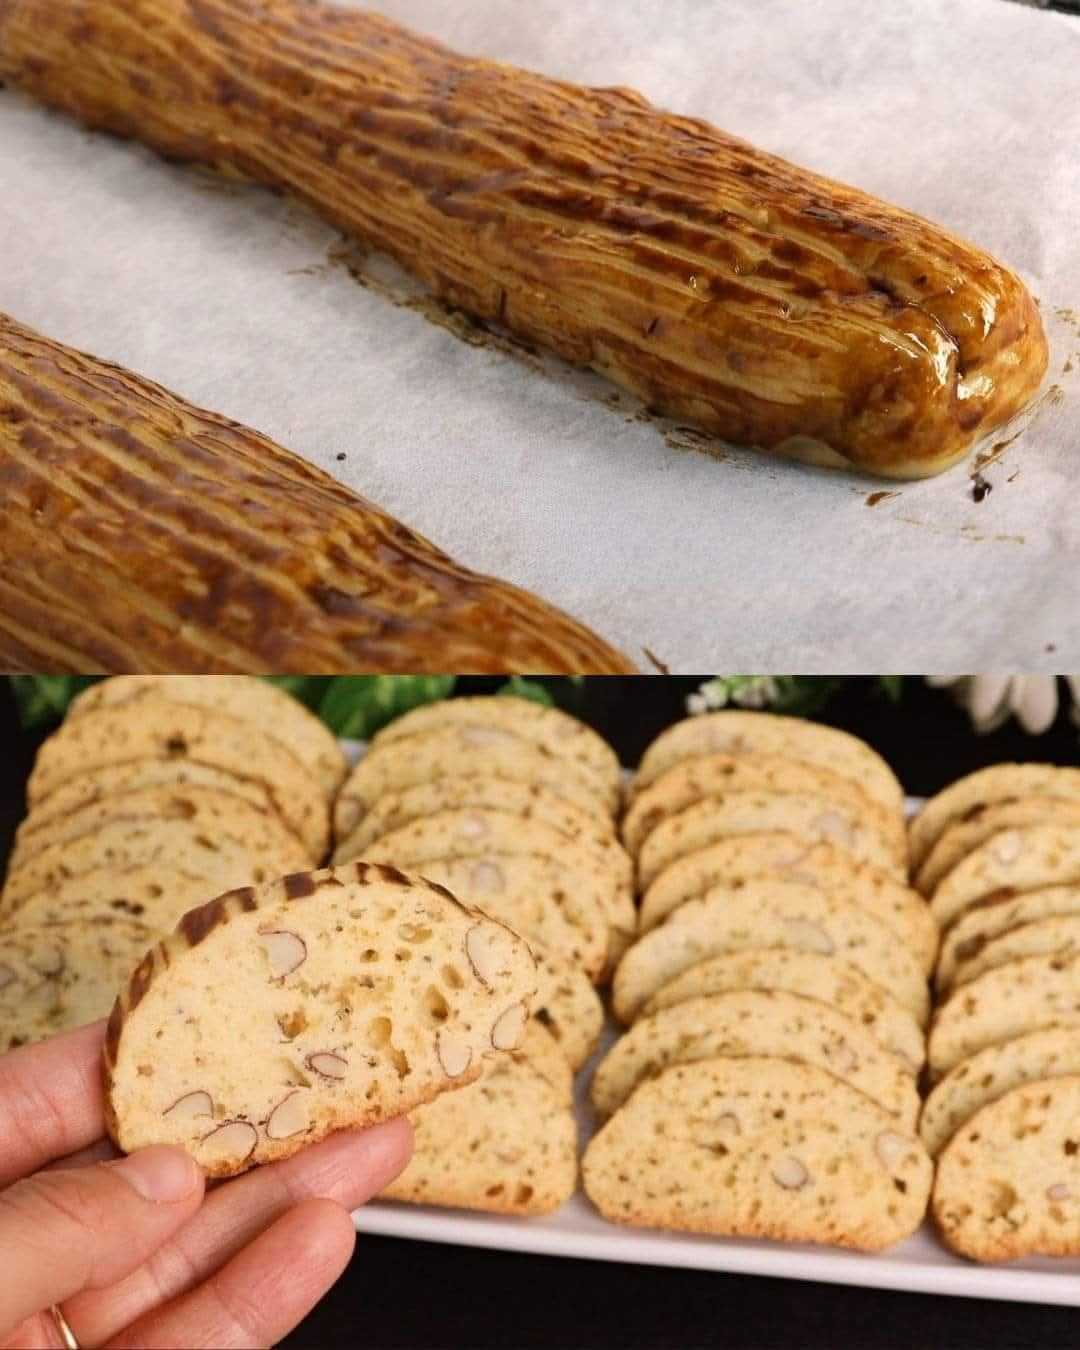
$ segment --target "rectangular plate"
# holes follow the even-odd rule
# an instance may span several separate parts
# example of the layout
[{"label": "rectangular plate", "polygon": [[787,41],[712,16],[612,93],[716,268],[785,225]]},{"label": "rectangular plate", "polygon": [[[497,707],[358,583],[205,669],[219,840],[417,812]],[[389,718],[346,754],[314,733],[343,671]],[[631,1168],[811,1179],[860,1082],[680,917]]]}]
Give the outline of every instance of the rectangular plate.
[{"label": "rectangular plate", "polygon": [[[435,1242],[575,1258],[710,1270],[907,1291],[1027,1302],[1080,1306],[1080,1259],[1033,1258],[1003,1266],[978,1266],[953,1255],[938,1242],[928,1221],[911,1238],[882,1254],[864,1254],[804,1244],[783,1244],[760,1240],[706,1237],[618,1226],[602,1218],[579,1190],[556,1215],[531,1219],[375,1201],[352,1215],[359,1232]],[[597,1127],[587,1099],[587,1087],[597,1062],[619,1033],[612,1022],[597,1052],[576,1076],[576,1109],[582,1150]]]}]

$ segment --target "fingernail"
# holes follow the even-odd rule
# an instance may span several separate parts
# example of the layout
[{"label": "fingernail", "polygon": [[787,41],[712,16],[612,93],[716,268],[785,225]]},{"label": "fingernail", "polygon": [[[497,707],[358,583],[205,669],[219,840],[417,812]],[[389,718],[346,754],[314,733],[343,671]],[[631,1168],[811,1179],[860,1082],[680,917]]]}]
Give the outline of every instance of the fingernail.
[{"label": "fingernail", "polygon": [[122,1160],[113,1166],[139,1196],[146,1200],[157,1203],[175,1203],[188,1197],[197,1188],[200,1173],[193,1159],[183,1151],[176,1148],[155,1146],[144,1149]]}]

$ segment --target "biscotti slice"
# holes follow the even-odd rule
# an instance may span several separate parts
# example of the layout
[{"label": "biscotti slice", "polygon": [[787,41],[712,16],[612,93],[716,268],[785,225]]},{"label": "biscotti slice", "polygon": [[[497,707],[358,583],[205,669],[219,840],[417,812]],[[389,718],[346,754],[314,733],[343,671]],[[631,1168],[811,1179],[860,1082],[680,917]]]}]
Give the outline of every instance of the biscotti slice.
[{"label": "biscotti slice", "polygon": [[174,933],[153,947],[122,990],[109,1021],[105,1050],[106,1120],[111,1137],[124,1152],[159,1142],[186,1147],[211,1176],[234,1175],[253,1165],[288,1156],[340,1127],[369,1125],[414,1109],[442,1092],[478,1078],[485,1057],[520,1045],[536,986],[535,966],[527,945],[510,930],[440,888],[392,869],[355,862],[226,893],[184,916]]},{"label": "biscotti slice", "polygon": [[1044,796],[1034,796],[1003,802],[976,809],[974,814],[952,823],[942,832],[919,870],[916,880],[917,888],[925,895],[931,895],[942,880],[970,853],[992,837],[1006,830],[1022,828],[1034,825],[1058,825],[1080,830],[1080,799],[1070,800]]},{"label": "biscotti slice", "polygon": [[929,1013],[929,997],[923,970],[889,928],[855,904],[801,883],[762,877],[738,889],[715,887],[702,898],[684,903],[667,922],[641,937],[623,958],[614,974],[613,1007],[621,1021],[628,1024],[652,995],[686,969],[712,956],[755,949],[778,947],[834,955],[850,961],[870,979],[886,989],[924,1025]]},{"label": "biscotti slice", "polygon": [[952,823],[975,817],[990,805],[1035,796],[1080,800],[1080,768],[1041,764],[999,763],[963,777],[929,799],[909,824],[909,845],[913,870],[918,871],[938,839]]},{"label": "biscotti slice", "polygon": [[0,1053],[97,1020],[108,1015],[117,993],[153,942],[155,933],[136,921],[111,917],[101,917],[80,922],[49,925],[19,925],[0,928]]},{"label": "biscotti slice", "polygon": [[1016,927],[987,943],[982,950],[957,966],[953,983],[954,988],[965,985],[983,973],[1013,961],[1036,955],[1070,956],[1080,950],[1080,915],[1047,918]]},{"label": "biscotti slice", "polygon": [[884,842],[869,828],[862,817],[848,808],[796,793],[746,792],[727,793],[705,799],[668,818],[654,829],[645,842],[638,857],[639,886],[646,889],[661,872],[676,861],[724,839],[764,832],[784,832],[808,846],[830,844],[855,861],[872,865],[906,883],[906,871]]},{"label": "biscotti slice", "polygon": [[851,962],[836,956],[782,948],[773,948],[730,953],[710,958],[689,968],[660,988],[640,1010],[643,1017],[699,998],[742,990],[772,990],[803,996],[829,1005],[870,1032],[881,1047],[900,1059],[911,1074],[917,1074],[925,1061],[925,1036],[912,1014],[884,989],[869,979]]},{"label": "biscotti slice", "polygon": [[533,855],[494,854],[473,858],[432,859],[407,865],[506,924],[530,942],[538,941],[561,961],[581,969],[593,982],[599,982],[607,966],[609,931],[605,914],[599,910],[583,914],[575,897],[566,892],[567,872],[552,860]]},{"label": "biscotti slice", "polygon": [[30,858],[7,880],[4,891],[5,912],[17,911],[22,902],[36,892],[102,866],[121,868],[160,861],[175,863],[203,874],[209,866],[208,855],[217,855],[247,882],[257,879],[260,871],[264,881],[308,865],[307,852],[290,834],[239,799],[231,799],[227,810],[219,810],[221,804],[196,801],[194,794],[181,793],[175,799],[190,806],[168,816],[150,813],[112,819],[77,836],[47,847]]},{"label": "biscotti slice", "polygon": [[702,800],[735,791],[794,792],[860,813],[889,846],[896,860],[905,865],[907,854],[906,830],[901,816],[886,810],[855,783],[827,769],[776,755],[702,755],[675,764],[635,796],[622,822],[621,834],[628,851],[636,857],[650,833],[663,821]]},{"label": "biscotti slice", "polygon": [[492,854],[534,855],[555,861],[567,872],[567,887],[581,903],[601,908],[609,928],[629,939],[635,934],[637,917],[632,894],[624,880],[603,858],[585,844],[568,840],[543,822],[485,808],[472,808],[440,812],[413,822],[382,837],[363,852],[371,860],[394,863],[421,864],[429,858],[486,857]]},{"label": "biscotti slice", "polygon": [[941,881],[930,902],[931,910],[942,930],[954,923],[976,904],[994,895],[1013,895],[1054,885],[1080,883],[1080,829],[1048,825],[1003,831],[992,837],[969,854]]},{"label": "biscotti slice", "polygon": [[925,1215],[933,1168],[920,1141],[899,1127],[896,1119],[870,1098],[818,1067],[768,1057],[717,1058],[669,1068],[657,1078],[641,1085],[589,1143],[583,1159],[583,1181],[588,1196],[606,1218],[616,1222],[718,1235],[814,1242],[871,1251],[881,1250],[914,1233]]},{"label": "biscotti slice", "polygon": [[643,898],[639,915],[640,931],[649,931],[689,899],[698,898],[715,884],[738,888],[754,879],[771,876],[811,885],[854,902],[890,927],[928,973],[933,967],[939,943],[938,927],[922,897],[892,877],[865,864],[859,864],[832,845],[820,844],[809,846],[790,834],[775,831],[723,840],[674,862],[655,879]]},{"label": "biscotti slice", "polygon": [[944,1242],[955,1252],[980,1262],[1010,1261],[1026,1255],[1080,1256],[1080,1076],[1074,1075],[1031,1083],[1014,1089],[977,1112],[953,1137],[938,1158],[930,1210]]},{"label": "biscotti slice", "polygon": [[223,770],[185,760],[145,759],[94,770],[71,779],[56,789],[25,817],[16,833],[17,845],[28,842],[30,836],[41,836],[48,826],[89,806],[147,788],[207,788],[231,793],[263,811],[277,811],[272,799],[264,785]]},{"label": "biscotti slice", "polygon": [[927,1058],[931,1078],[936,1080],[984,1048],[1049,1026],[1080,1026],[1080,953],[1065,957],[1043,955],[1027,957],[988,971],[956,990],[936,1010],[928,1039]]},{"label": "biscotti slice", "polygon": [[68,711],[68,718],[105,707],[136,704],[145,697],[218,710],[252,725],[258,733],[280,743],[317,777],[328,799],[338,790],[347,773],[347,762],[340,744],[327,726],[293,696],[263,678],[241,675],[202,675],[146,674],[116,676],[89,687],[74,699]]},{"label": "biscotti slice", "polygon": [[64,845],[90,834],[117,820],[188,820],[202,827],[210,838],[216,833],[251,842],[253,851],[267,850],[271,856],[302,861],[309,858],[302,844],[274,811],[267,811],[230,792],[194,785],[176,786],[167,785],[140,789],[95,801],[70,814],[52,820],[47,828],[19,838],[8,861],[8,878],[30,870],[51,849],[57,856]]},{"label": "biscotti slice", "polygon": [[[262,864],[254,864],[246,852],[207,853],[204,871],[187,870],[191,863],[176,865],[161,861],[145,865],[96,868],[35,893],[20,904],[16,913],[5,920],[21,925],[73,922],[105,915],[137,919],[158,934],[171,931],[185,912],[224,891],[256,880],[255,872],[263,872]],[[270,879],[265,874],[257,880]]]},{"label": "biscotti slice", "polygon": [[602,1116],[616,1111],[640,1083],[654,1078],[670,1065],[718,1057],[771,1056],[816,1065],[850,1084],[885,1108],[907,1134],[915,1131],[920,1101],[910,1069],[882,1048],[870,1032],[847,1016],[814,999],[784,992],[743,990],[693,999],[639,1019],[612,1047],[597,1067],[590,1086],[591,1103]]},{"label": "biscotti slice", "polygon": [[441,779],[485,776],[544,787],[582,809],[602,826],[611,827],[612,817],[605,800],[597,794],[595,783],[583,778],[572,761],[558,760],[530,742],[495,730],[462,726],[410,737],[374,748],[360,759],[340,791],[334,806],[334,836],[338,841],[348,838],[380,797]]},{"label": "biscotti slice", "polygon": [[529,937],[528,941],[536,963],[537,975],[537,992],[533,1001],[533,1020],[547,1031],[573,1071],[580,1068],[596,1048],[603,1028],[604,1012],[600,998],[588,976],[574,964],[555,955],[534,938]]},{"label": "biscotti slice", "polygon": [[1057,916],[1080,915],[1080,886],[1058,886],[1044,888],[1012,896],[1006,895],[976,904],[951,926],[944,936],[935,977],[935,984],[939,993],[952,987],[958,967],[974,957],[989,943],[1011,930],[1030,923]]},{"label": "biscotti slice", "polygon": [[956,1066],[932,1089],[923,1106],[918,1131],[931,1156],[936,1156],[952,1136],[984,1106],[1017,1087],[1030,1082],[1080,1073],[1080,1035],[1075,1028],[1053,1027],[1036,1031],[986,1048]]},{"label": "biscotti slice", "polygon": [[442,1096],[414,1113],[415,1149],[409,1165],[382,1194],[382,1198],[413,1203],[534,1217],[555,1212],[574,1194],[577,1178],[577,1128],[570,1102],[556,1089],[524,1047],[522,1051],[499,1057],[479,1081]]},{"label": "biscotti slice", "polygon": [[416,708],[395,719],[375,735],[372,745],[379,746],[450,727],[501,732],[529,741],[554,759],[569,761],[597,782],[599,794],[605,797],[613,814],[621,801],[622,769],[612,747],[588,725],[556,708],[519,698],[463,697],[431,703]]},{"label": "biscotti slice", "polygon": [[28,802],[35,809],[51,792],[74,777],[105,766],[149,758],[187,759],[255,780],[266,789],[282,818],[304,842],[312,859],[323,858],[329,841],[328,801],[319,781],[294,755],[251,724],[212,709],[184,706],[149,693],[132,706],[104,707],[68,720],[40,748],[28,785]]},{"label": "biscotti slice", "polygon": [[647,747],[631,786],[635,796],[680,761],[707,755],[777,755],[817,766],[850,780],[894,815],[902,816],[904,798],[901,786],[887,763],[862,740],[835,728],[789,716],[753,711],[726,710],[682,720],[666,730]]}]

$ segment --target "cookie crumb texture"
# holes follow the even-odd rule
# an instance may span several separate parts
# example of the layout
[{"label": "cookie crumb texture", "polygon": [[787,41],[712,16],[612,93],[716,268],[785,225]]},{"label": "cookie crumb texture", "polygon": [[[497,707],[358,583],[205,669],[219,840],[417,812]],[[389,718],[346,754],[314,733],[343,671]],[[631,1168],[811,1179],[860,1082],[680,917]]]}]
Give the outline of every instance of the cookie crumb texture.
[{"label": "cookie crumb texture", "polygon": [[864,1095],[821,1069],[762,1056],[679,1064],[639,1087],[592,1140],[583,1159],[585,1192],[605,1217],[615,1222],[725,1236],[740,1236],[820,1243],[868,1251],[883,1250],[913,1233],[925,1216],[933,1167],[920,1142],[898,1127],[896,1119]]},{"label": "cookie crumb texture", "polygon": [[953,1138],[939,1157],[932,1200],[932,1215],[945,1242],[957,1253],[981,1262],[1008,1261],[1027,1255],[1080,1256],[1080,1076],[1066,1076],[1019,1087],[977,1112]]},{"label": "cookie crumb texture", "polygon": [[186,1147],[210,1176],[231,1176],[257,1164],[282,1158],[342,1127],[368,1125],[399,1115],[479,1077],[486,1057],[519,1046],[537,983],[533,958],[524,942],[502,925],[456,901],[448,892],[389,868],[361,864],[292,875],[263,888],[233,891],[187,914],[173,934],[153,950],[135,972],[113,1010],[106,1041],[105,1070],[108,1132],[125,1152],[159,1142]]}]

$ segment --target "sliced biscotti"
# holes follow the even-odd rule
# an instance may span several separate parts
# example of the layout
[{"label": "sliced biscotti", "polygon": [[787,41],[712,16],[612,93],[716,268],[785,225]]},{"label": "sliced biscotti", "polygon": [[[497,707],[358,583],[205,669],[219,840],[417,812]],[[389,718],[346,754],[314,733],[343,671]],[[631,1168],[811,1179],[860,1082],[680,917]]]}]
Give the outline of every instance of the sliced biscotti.
[{"label": "sliced biscotti", "polygon": [[1009,1261],[1026,1255],[1080,1256],[1080,1076],[1071,1075],[1019,1086],[976,1112],[948,1143],[938,1158],[931,1204],[931,1213],[945,1243],[959,1254],[981,1262]]},{"label": "sliced biscotti", "polygon": [[253,854],[265,850],[273,857],[291,861],[290,871],[309,858],[302,844],[274,811],[265,810],[230,792],[214,788],[191,786],[161,786],[144,788],[95,801],[66,816],[53,820],[47,829],[24,835],[17,841],[9,860],[8,878],[33,869],[49,850],[59,858],[65,845],[89,835],[116,821],[188,820],[204,829],[211,838],[219,832],[227,837],[251,840]]},{"label": "sliced biscotti", "polygon": [[1045,1027],[1080,1025],[1080,953],[1067,956],[1031,956],[988,971],[955,990],[935,1012],[928,1040],[927,1060],[931,1076],[935,1080],[986,1047]]},{"label": "sliced biscotti", "polygon": [[973,906],[951,926],[944,936],[935,977],[935,985],[939,992],[947,990],[954,984],[957,968],[974,957],[989,943],[1013,929],[1048,918],[1059,916],[1080,915],[1080,886],[1057,886],[991,899]]},{"label": "sliced biscotti", "polygon": [[924,1025],[929,1011],[928,987],[921,967],[888,927],[855,904],[799,882],[762,878],[737,889],[718,887],[680,907],[667,922],[640,938],[621,960],[613,980],[613,1007],[619,1019],[628,1024],[655,992],[688,968],[714,955],[777,947],[841,956],[890,993]]},{"label": "sliced biscotti", "polygon": [[149,758],[186,759],[257,781],[265,788],[282,818],[303,841],[312,860],[323,858],[329,841],[329,811],[326,794],[313,774],[289,751],[249,723],[215,710],[173,703],[157,695],[146,694],[135,707],[102,707],[69,719],[41,746],[28,785],[28,800],[33,810],[53,791],[74,777],[104,767]]},{"label": "sliced biscotti", "polygon": [[602,827],[611,827],[612,816],[606,800],[598,795],[595,783],[583,777],[573,762],[554,758],[532,743],[498,731],[464,726],[412,736],[373,748],[359,760],[340,791],[334,806],[334,835],[339,841],[349,837],[381,797],[436,780],[481,776],[540,786],[580,807]]},{"label": "sliced biscotti", "polygon": [[397,718],[375,735],[372,745],[379,746],[450,727],[499,732],[530,742],[553,759],[572,763],[595,782],[613,814],[621,799],[622,772],[616,754],[608,743],[586,724],[558,709],[518,698],[466,697],[440,701],[421,706]]},{"label": "sliced biscotti", "polygon": [[245,882],[256,879],[260,871],[266,880],[309,865],[308,855],[298,841],[269,816],[234,797],[221,802],[225,795],[203,791],[198,799],[194,793],[173,794],[178,806],[175,814],[148,813],[117,817],[39,851],[8,877],[4,891],[5,912],[17,911],[27,897],[99,867],[123,868],[156,862],[176,862],[202,875],[215,865],[227,865]]},{"label": "sliced biscotti", "polygon": [[1032,826],[1021,829],[1008,830],[994,836],[967,855],[941,882],[930,901],[931,910],[942,930],[954,923],[974,906],[992,896],[1009,896],[1054,885],[1080,883],[1080,831],[1058,826]]},{"label": "sliced biscotti", "polygon": [[410,1164],[381,1195],[391,1200],[535,1217],[556,1211],[573,1195],[577,1178],[577,1127],[568,1097],[553,1084],[530,1044],[518,1051],[501,1057],[486,1067],[482,1078],[456,1092],[445,1094],[414,1113],[415,1148]]},{"label": "sliced biscotti", "polygon": [[647,748],[633,781],[634,797],[678,762],[706,755],[776,755],[822,768],[854,783],[886,810],[902,817],[904,796],[900,784],[885,761],[864,742],[847,733],[825,725],[788,716],[752,711],[727,710],[683,720],[665,731]]},{"label": "sliced biscotti", "polygon": [[823,1243],[869,1251],[881,1250],[910,1235],[923,1220],[931,1183],[932,1165],[920,1141],[899,1127],[895,1118],[870,1098],[818,1067],[769,1057],[717,1058],[668,1068],[656,1079],[643,1083],[588,1144],[582,1164],[585,1192],[604,1216],[616,1222],[713,1234]]},{"label": "sliced biscotti", "polygon": [[639,885],[646,889],[663,870],[679,859],[727,838],[776,831],[788,833],[806,845],[829,844],[856,861],[870,864],[906,883],[906,870],[879,836],[870,829],[858,813],[842,805],[824,803],[815,797],[794,793],[735,791],[707,798],[666,819],[649,834],[638,856]]},{"label": "sliced biscotti", "polygon": [[154,932],[136,921],[110,917],[99,917],[76,923],[8,926],[0,929],[0,1053],[108,1016],[118,990],[154,941]]},{"label": "sliced biscotti", "polygon": [[356,862],[227,893],[186,915],[172,935],[153,947],[122,990],[109,1021],[105,1050],[106,1122],[113,1139],[125,1152],[157,1142],[186,1147],[211,1176],[226,1176],[287,1155],[341,1127],[371,1124],[414,1109],[447,1089],[475,1080],[487,1056],[520,1045],[536,986],[535,964],[526,944],[509,929],[429,883],[390,868]]},{"label": "sliced biscotti", "polygon": [[785,992],[744,990],[692,999],[640,1019],[618,1040],[597,1067],[590,1086],[591,1101],[600,1114],[609,1115],[619,1108],[639,1083],[655,1077],[670,1065],[724,1056],[771,1056],[817,1065],[879,1102],[908,1134],[915,1130],[920,1101],[910,1069],[878,1044],[873,1035],[850,1018],[816,1000]]},{"label": "sliced biscotti", "polygon": [[759,878],[772,876],[799,882],[848,899],[884,922],[910,950],[926,971],[932,970],[938,947],[938,928],[923,897],[887,874],[854,860],[829,844],[808,845],[788,833],[774,831],[723,840],[674,862],[657,877],[643,897],[639,915],[640,931],[649,931],[688,900],[700,897],[715,884],[738,888]]},{"label": "sliced biscotti", "polygon": [[870,1032],[881,1047],[897,1057],[913,1075],[919,1072],[925,1060],[925,1036],[912,1014],[884,989],[869,979],[851,962],[836,956],[787,948],[770,948],[729,953],[710,958],[690,967],[661,988],[646,1002],[640,1013],[644,1017],[691,1000],[742,990],[770,990],[798,995],[829,1005]]},{"label": "sliced biscotti", "polygon": [[1080,915],[1047,918],[1018,926],[990,941],[976,954],[958,964],[953,981],[953,988],[965,985],[986,971],[1029,956],[1046,955],[1065,957],[1080,951]]},{"label": "sliced biscotti", "polygon": [[1000,763],[965,776],[928,800],[909,825],[909,843],[913,870],[918,870],[942,833],[954,822],[974,818],[989,805],[1035,796],[1053,797],[1080,800],[1080,769],[1046,764]]},{"label": "sliced biscotti", "polygon": [[1072,800],[1043,796],[1033,796],[986,806],[948,826],[939,837],[918,871],[915,884],[923,894],[931,895],[939,883],[970,853],[982,844],[1003,831],[1037,825],[1058,825],[1080,830],[1080,798]]},{"label": "sliced biscotti", "polygon": [[229,888],[270,879],[262,864],[256,864],[245,851],[215,851],[204,854],[204,871],[187,870],[194,865],[186,858],[182,864],[159,861],[127,867],[101,867],[57,883],[28,897],[8,920],[23,925],[70,922],[104,916],[137,919],[158,934],[172,930],[184,913]]},{"label": "sliced biscotti", "polygon": [[1052,1027],[989,1046],[956,1066],[932,1089],[923,1106],[918,1131],[931,1156],[936,1156],[954,1134],[982,1107],[1022,1084],[1065,1075],[1080,1074],[1080,1035],[1074,1027]]},{"label": "sliced biscotti", "polygon": [[528,938],[537,967],[537,992],[533,1001],[533,1017],[535,1022],[546,1030],[573,1070],[580,1068],[596,1048],[603,1028],[604,1012],[600,998],[587,975],[575,965],[554,955],[535,939]]},{"label": "sliced biscotti", "polygon": [[116,676],[89,687],[73,700],[67,716],[72,717],[106,707],[127,706],[134,709],[142,699],[160,700],[217,710],[252,725],[260,735],[278,742],[318,778],[328,798],[336,792],[346,776],[347,762],[340,744],[326,725],[293,696],[263,678],[240,675],[193,675],[160,674]]},{"label": "sliced biscotti", "polygon": [[35,807],[20,825],[16,836],[17,848],[30,844],[32,838],[38,841],[49,838],[49,827],[89,807],[107,801],[114,801],[127,794],[149,788],[206,788],[230,793],[265,811],[277,811],[269,791],[256,781],[240,777],[233,773],[183,759],[146,759],[108,766],[72,778],[52,792]]},{"label": "sliced biscotti", "polygon": [[907,855],[906,830],[901,816],[885,809],[850,780],[821,767],[776,755],[720,755],[699,755],[675,764],[635,796],[620,826],[623,842],[632,855],[637,856],[650,833],[665,820],[704,799],[733,792],[758,791],[800,794],[859,813],[889,846],[895,860],[904,865]]}]

